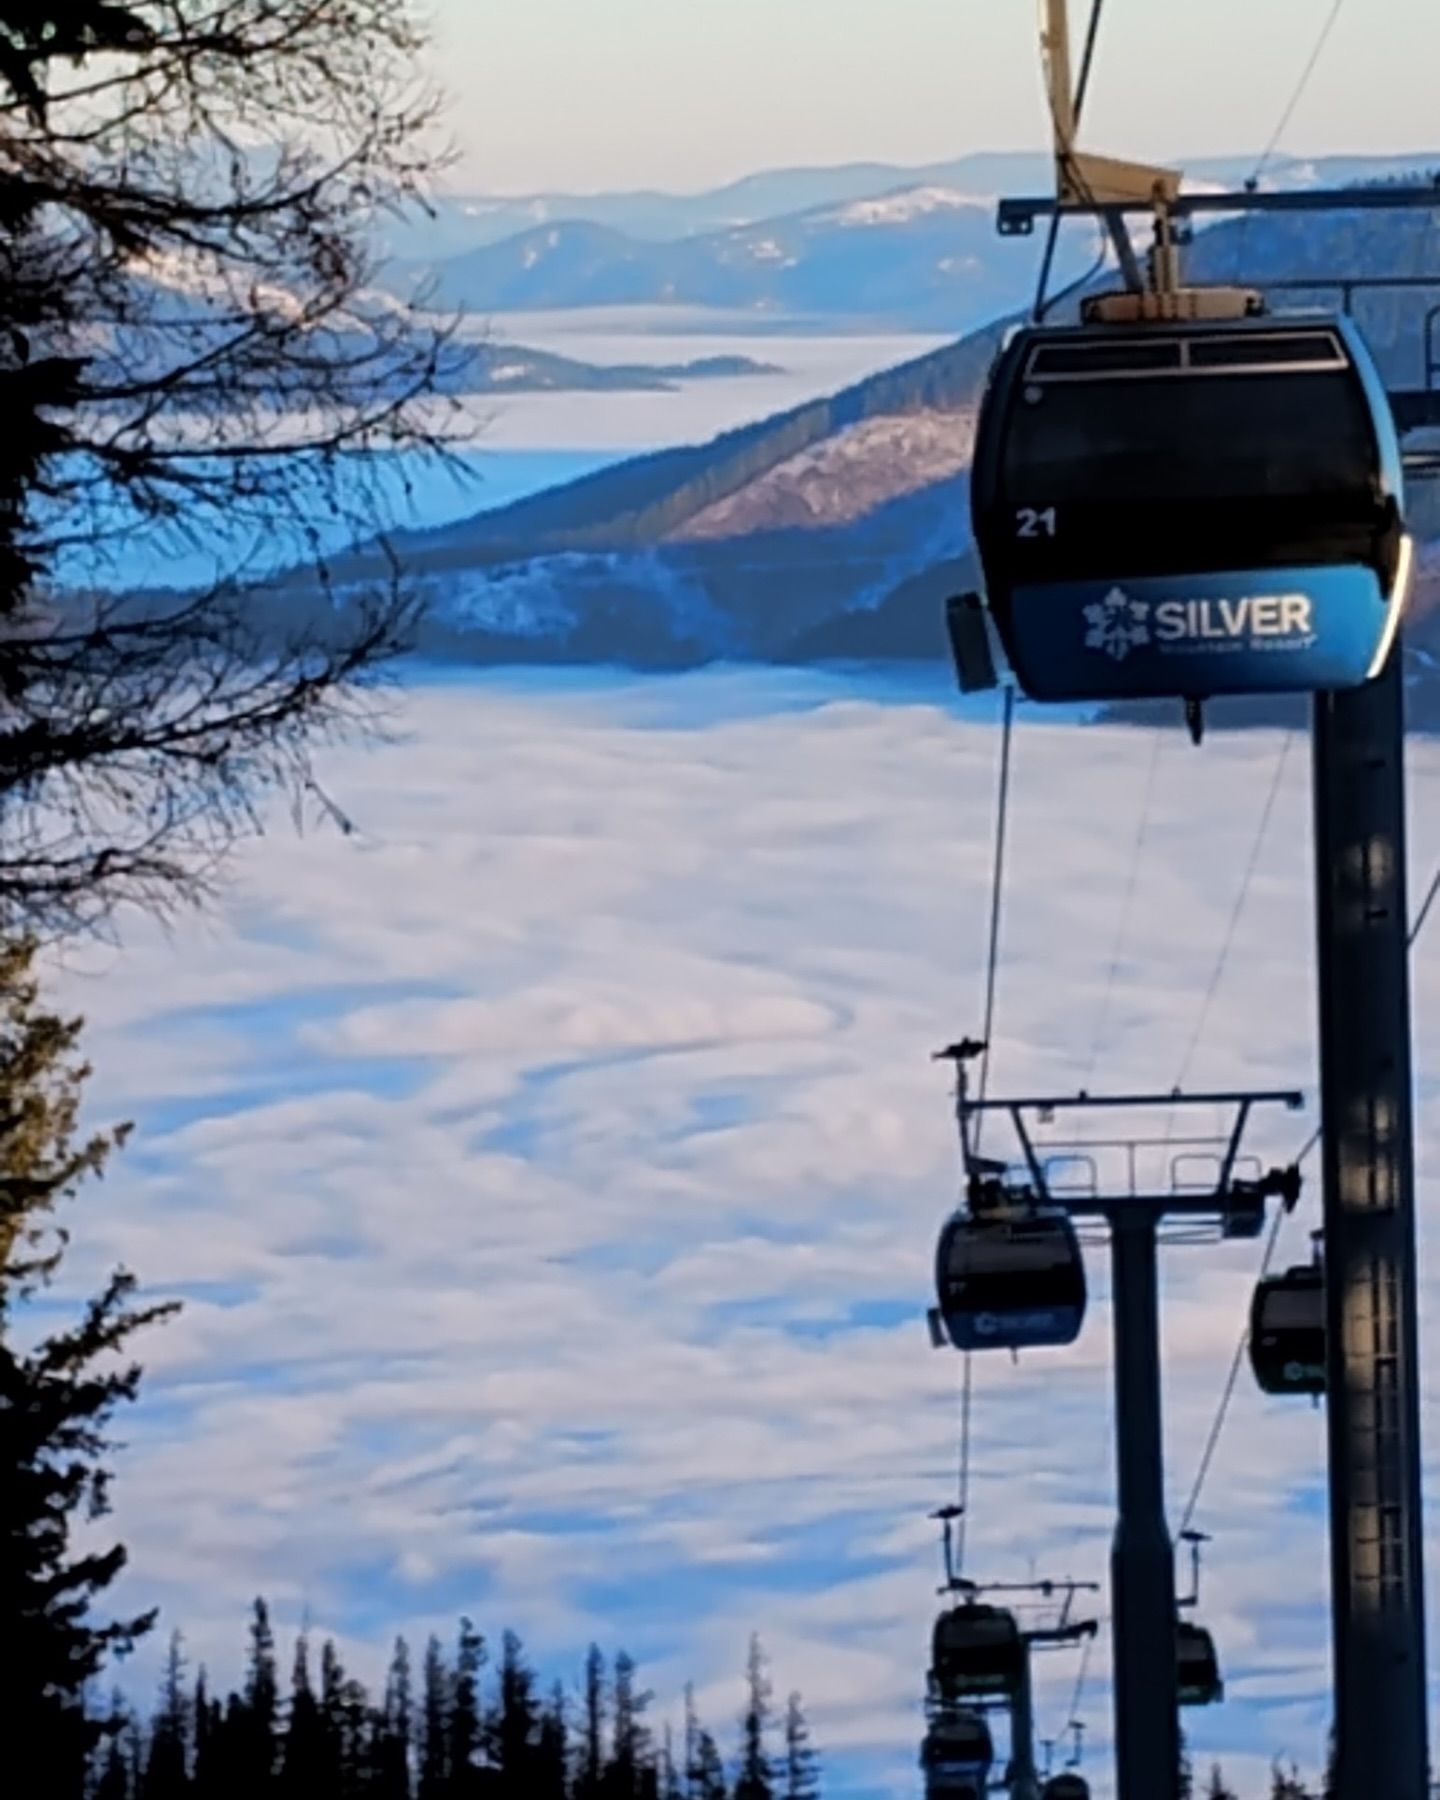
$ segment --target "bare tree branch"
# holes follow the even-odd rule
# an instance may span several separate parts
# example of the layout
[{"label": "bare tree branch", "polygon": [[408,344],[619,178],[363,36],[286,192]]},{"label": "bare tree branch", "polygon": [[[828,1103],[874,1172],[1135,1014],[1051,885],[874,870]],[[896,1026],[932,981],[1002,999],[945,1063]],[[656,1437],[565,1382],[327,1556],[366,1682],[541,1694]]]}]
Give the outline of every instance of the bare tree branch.
[{"label": "bare tree branch", "polygon": [[[321,734],[365,728],[370,677],[405,644],[413,613],[399,579],[336,605],[321,546],[384,533],[395,456],[444,456],[453,424],[434,399],[461,382],[463,358],[450,325],[433,317],[422,294],[406,304],[376,294],[376,244],[383,221],[415,204],[436,163],[435,100],[415,72],[422,39],[407,0],[0,0],[0,415],[8,424],[0,442],[0,930],[93,927],[122,902],[162,910],[206,896],[231,842],[255,828],[267,793],[316,794],[308,749]],[[213,547],[216,575],[202,594],[117,593],[111,575],[140,533],[156,554]],[[256,546],[270,563],[311,561],[317,579],[257,593],[243,585]]]}]

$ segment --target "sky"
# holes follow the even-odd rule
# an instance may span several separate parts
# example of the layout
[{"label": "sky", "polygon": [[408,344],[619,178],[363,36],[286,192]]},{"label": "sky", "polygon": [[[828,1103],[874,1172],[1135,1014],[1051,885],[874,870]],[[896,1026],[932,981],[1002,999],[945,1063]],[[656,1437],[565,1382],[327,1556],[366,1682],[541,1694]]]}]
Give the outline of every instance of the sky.
[{"label": "sky", "polygon": [[[911,1796],[938,1558],[926,1513],[954,1493],[958,1359],[930,1349],[924,1325],[935,1233],[958,1195],[947,1080],[928,1052],[977,1023],[997,740],[985,719],[960,720],[944,689],[792,672],[717,670],[652,680],[593,673],[426,679],[397,700],[386,747],[327,750],[320,779],[358,829],[293,831],[283,816],[241,856],[219,911],[63,952],[55,999],[87,1014],[93,1120],[136,1119],[133,1143],[67,1217],[75,1237],[62,1304],[120,1259],[186,1311],[139,1348],[149,1371],[141,1406],[122,1420],[113,1528],[132,1549],[117,1605],[160,1606],[217,1682],[237,1680],[249,1598],[269,1595],[286,1643],[305,1618],[373,1682],[394,1632],[517,1627],[547,1673],[575,1679],[588,1640],[635,1653],[663,1716],[692,1677],[708,1720],[731,1743],[748,1632],[763,1634],[779,1694],[803,1690],[829,1765],[828,1800]],[[1307,755],[1302,735],[1219,736],[1193,752],[1180,734],[1068,727],[1024,711],[1017,731],[994,1090],[1154,1085],[1313,1085]],[[1243,1379],[1195,1522],[1213,1534],[1203,1598],[1228,1676],[1228,1704],[1187,1722],[1201,1766],[1217,1753],[1256,1796],[1276,1751],[1315,1767],[1326,1723],[1321,1411],[1262,1397]],[[1092,1249],[1090,1320],[1073,1350],[977,1360],[968,1570],[979,1576],[1105,1579],[1112,1506],[1106,1270]],[[1167,1249],[1164,1310],[1172,1526],[1177,1522],[1250,1295],[1257,1245]],[[1435,1216],[1440,958],[1416,959],[1422,1219]],[[1440,852],[1440,748],[1416,745],[1412,852],[1422,881]],[[1081,1698],[1101,1797],[1109,1736],[1103,1636]],[[1077,1661],[1059,1654],[1042,1662],[1038,1708],[1044,1736],[1069,1717]],[[1253,1144],[1267,1162],[1293,1154],[1309,1123],[1281,1114]],[[1305,1260],[1314,1196],[1285,1228],[1281,1258]],[[152,1692],[159,1637],[122,1679]],[[1429,1394],[1427,1438],[1436,1493],[1440,1395]],[[1427,1256],[1425,1317],[1438,1316],[1440,1269]]]},{"label": "sky", "polygon": [[[433,63],[452,99],[450,126],[464,155],[456,183],[495,193],[650,186],[701,189],[762,168],[876,159],[918,164],[981,149],[1039,147],[1045,138],[1034,0],[428,0],[437,33]],[[1325,0],[1107,0],[1088,110],[1088,143],[1111,154],[1154,158],[1261,150],[1269,143],[1332,4]],[[1347,0],[1281,146],[1298,153],[1413,151],[1436,147],[1432,72],[1440,55],[1440,13],[1429,0]],[[1086,0],[1072,0],[1072,32],[1079,42]]]}]

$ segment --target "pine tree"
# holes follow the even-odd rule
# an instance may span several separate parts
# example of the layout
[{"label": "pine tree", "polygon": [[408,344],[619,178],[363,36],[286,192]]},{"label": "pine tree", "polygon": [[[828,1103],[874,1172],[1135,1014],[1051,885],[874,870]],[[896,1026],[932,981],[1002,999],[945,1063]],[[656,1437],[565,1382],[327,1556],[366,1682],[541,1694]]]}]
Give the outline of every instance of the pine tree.
[{"label": "pine tree", "polygon": [[564,1688],[557,1682],[552,1689],[550,1698],[541,1715],[535,1766],[535,1800],[569,1800],[569,1754],[567,1710]]},{"label": "pine tree", "polygon": [[250,1625],[250,1643],[242,1711],[235,1718],[239,1741],[232,1744],[239,1785],[251,1800],[268,1800],[274,1791],[279,1755],[279,1702],[275,1642],[265,1599],[255,1598]]},{"label": "pine tree", "polygon": [[480,1690],[480,1677],[485,1658],[484,1640],[467,1617],[460,1621],[455,1669],[453,1673],[449,1721],[450,1793],[458,1800],[468,1800],[479,1791],[479,1773],[483,1736]]},{"label": "pine tree", "polygon": [[108,1429],[117,1409],[137,1396],[141,1370],[116,1361],[135,1332],[175,1310],[164,1306],[134,1307],[135,1278],[120,1270],[72,1323],[42,1332],[23,1315],[58,1272],[66,1241],[62,1232],[46,1240],[47,1215],[102,1169],[125,1130],[78,1141],[78,1111],[88,1069],[74,1057],[82,1022],[49,1015],[40,1006],[32,943],[0,946],[0,1619],[4,1619],[8,1767],[45,1769],[47,1800],[79,1800],[104,1722],[87,1717],[83,1698],[109,1656],[124,1652],[153,1625],[153,1613],[107,1624],[95,1621],[91,1609],[126,1564],[123,1545],[72,1552],[72,1532],[109,1511]]},{"label": "pine tree", "polygon": [[346,1676],[333,1640],[327,1638],[322,1646],[319,1708],[320,1733],[323,1745],[323,1777],[327,1790],[335,1790],[339,1786],[344,1755],[344,1742],[346,1729],[344,1691]]},{"label": "pine tree", "polygon": [[378,1726],[383,1718],[371,1708],[367,1691],[360,1681],[352,1677],[342,1680],[338,1698],[338,1766],[329,1791],[336,1800],[360,1800],[370,1792],[378,1745]]},{"label": "pine tree", "polygon": [[623,1651],[615,1658],[613,1686],[613,1724],[611,1757],[602,1779],[602,1789],[608,1800],[645,1800],[656,1784],[650,1734],[643,1717],[652,1697],[648,1692],[636,1692],[634,1661]]},{"label": "pine tree", "polygon": [[118,1690],[113,1696],[109,1715],[105,1725],[105,1733],[97,1747],[96,1770],[92,1800],[134,1800],[134,1787],[129,1744],[131,1720]]},{"label": "pine tree", "polygon": [[450,1764],[450,1682],[442,1648],[437,1638],[432,1635],[427,1644],[423,1667],[423,1683],[418,1800],[445,1800],[449,1790]]},{"label": "pine tree", "polygon": [[195,1800],[219,1800],[225,1789],[223,1766],[224,1712],[220,1702],[210,1700],[206,1672],[203,1666],[198,1672],[193,1702],[191,1732],[194,1749],[194,1764],[191,1790]]},{"label": "pine tree", "polygon": [[141,1800],[182,1800],[189,1790],[190,1720],[183,1684],[184,1672],[181,1635],[178,1631],[172,1634],[158,1707],[152,1727],[145,1773],[141,1786]]},{"label": "pine tree", "polygon": [[820,1791],[818,1767],[819,1758],[812,1745],[800,1693],[791,1693],[788,1699],[785,1720],[785,1735],[784,1792],[785,1800],[815,1800]]},{"label": "pine tree", "polygon": [[591,1644],[587,1653],[584,1677],[583,1718],[578,1777],[575,1785],[577,1800],[597,1800],[601,1793],[605,1762],[604,1749],[605,1710],[605,1663],[598,1646]]},{"label": "pine tree", "polygon": [[325,1784],[332,1774],[320,1710],[310,1677],[308,1632],[302,1629],[296,1643],[288,1724],[285,1735],[280,1789],[288,1800],[314,1800],[314,1796],[325,1792]]},{"label": "pine tree", "polygon": [[404,1637],[396,1639],[387,1679],[383,1715],[379,1730],[375,1790],[376,1800],[412,1800],[410,1768],[413,1700],[409,1650]]},{"label": "pine tree", "polygon": [[1209,1785],[1207,1792],[1207,1800],[1238,1800],[1229,1788],[1224,1779],[1219,1763],[1212,1765]]},{"label": "pine tree", "polygon": [[723,1764],[716,1742],[708,1730],[702,1727],[697,1730],[693,1785],[692,1790],[693,1800],[730,1800]]},{"label": "pine tree", "polygon": [[685,1795],[675,1757],[672,1726],[667,1722],[665,1726],[660,1759],[659,1800],[685,1800]]},{"label": "pine tree", "polygon": [[1293,1763],[1288,1773],[1283,1769],[1277,1759],[1272,1769],[1272,1784],[1270,1800],[1312,1800],[1309,1791],[1301,1781],[1296,1767]]},{"label": "pine tree", "polygon": [[250,1800],[252,1790],[251,1769],[254,1753],[254,1738],[251,1717],[243,1696],[231,1692],[222,1709],[217,1703],[213,1710],[215,1717],[210,1760],[210,1786],[206,1791],[208,1800]]},{"label": "pine tree", "polygon": [[536,1791],[540,1734],[540,1711],[535,1692],[536,1677],[524,1658],[522,1646],[516,1634],[507,1630],[503,1636],[497,1707],[490,1736],[491,1759],[500,1777],[495,1791],[518,1800],[527,1800]]},{"label": "pine tree", "polygon": [[142,1785],[146,1763],[146,1743],[144,1731],[140,1719],[132,1712],[126,1723],[122,1738],[127,1769],[130,1792],[138,1796]]},{"label": "pine tree", "polygon": [[774,1800],[773,1776],[766,1745],[769,1724],[771,1688],[766,1672],[763,1648],[756,1634],[751,1638],[747,1669],[747,1701],[741,1724],[741,1742],[734,1800]]}]

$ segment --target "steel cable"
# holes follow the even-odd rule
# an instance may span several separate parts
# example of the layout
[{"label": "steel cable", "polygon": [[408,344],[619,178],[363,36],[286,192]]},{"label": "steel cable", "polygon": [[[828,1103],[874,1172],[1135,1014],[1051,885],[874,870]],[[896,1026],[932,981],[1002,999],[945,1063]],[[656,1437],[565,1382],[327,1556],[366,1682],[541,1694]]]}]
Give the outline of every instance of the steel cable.
[{"label": "steel cable", "polygon": [[[1183,1515],[1181,1531],[1188,1529],[1197,1511],[1207,1477],[1222,1434],[1249,1342],[1248,1319],[1241,1331]],[[1440,890],[1440,866],[1436,867],[1421,907],[1407,935],[1407,950],[1413,950]],[[1263,1281],[1270,1268],[1283,1222],[1288,1215],[1283,1208],[1277,1208],[1268,1236],[1257,1279]],[[1300,1166],[1320,1143],[1323,1127],[1317,1126],[1296,1155],[1295,1164]]]}]

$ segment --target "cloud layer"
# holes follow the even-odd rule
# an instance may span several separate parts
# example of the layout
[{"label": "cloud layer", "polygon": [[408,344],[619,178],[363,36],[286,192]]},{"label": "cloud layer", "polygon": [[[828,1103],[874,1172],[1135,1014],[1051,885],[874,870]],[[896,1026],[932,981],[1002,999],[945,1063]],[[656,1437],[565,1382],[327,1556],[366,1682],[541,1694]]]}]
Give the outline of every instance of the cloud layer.
[{"label": "cloud layer", "polygon": [[[516,1626],[544,1664],[572,1668],[589,1637],[632,1649],[667,1707],[688,1675],[727,1735],[749,1629],[767,1638],[779,1690],[804,1689],[831,1765],[831,1800],[914,1792],[922,1677],[938,1569],[927,1511],[954,1493],[958,1359],[929,1350],[923,1324],[935,1230],[957,1191],[953,1121],[931,1049],[979,1022],[997,735],[983,715],[960,718],[939,689],[722,669],[684,678],[488,677],[416,688],[385,747],[328,754],[323,781],[360,827],[352,839],[276,827],[244,856],[224,915],[67,958],[58,991],[89,1016],[95,1115],[136,1117],[136,1143],[76,1219],[75,1287],[121,1258],[187,1310],[147,1345],[147,1397],[126,1426],[117,1523],[133,1549],[128,1596],[162,1605],[223,1679],[237,1674],[242,1608],[263,1588],[288,1623],[307,1611],[373,1677],[396,1630],[419,1634],[468,1610],[486,1627]],[[1307,746],[1272,733],[1220,739],[1193,753],[1178,735],[1075,727],[1026,715],[1017,733],[995,1090],[1314,1084]],[[1216,1535],[1203,1595],[1227,1671],[1229,1704],[1190,1721],[1198,1759],[1217,1754],[1254,1784],[1273,1752],[1318,1760],[1328,1711],[1320,1413],[1260,1398],[1243,1380],[1196,1522]],[[976,1575],[1105,1577],[1112,1496],[1104,1251],[1094,1248],[1091,1319],[1073,1351],[977,1360],[968,1565]],[[1246,1307],[1256,1246],[1168,1249],[1164,1300],[1172,1523],[1177,1521]],[[1438,976],[1423,948],[1416,965],[1422,1177],[1428,1177]],[[1425,804],[1440,771],[1429,745],[1415,749],[1415,880],[1427,881],[1440,836]],[[1040,1667],[1041,1730],[1057,1734],[1069,1715],[1077,1660],[1056,1654]],[[1080,1699],[1099,1778],[1110,1736],[1103,1637]],[[1256,1133],[1261,1155],[1292,1155],[1309,1126],[1283,1114]],[[1304,1258],[1312,1195],[1283,1240],[1291,1261]]]}]

